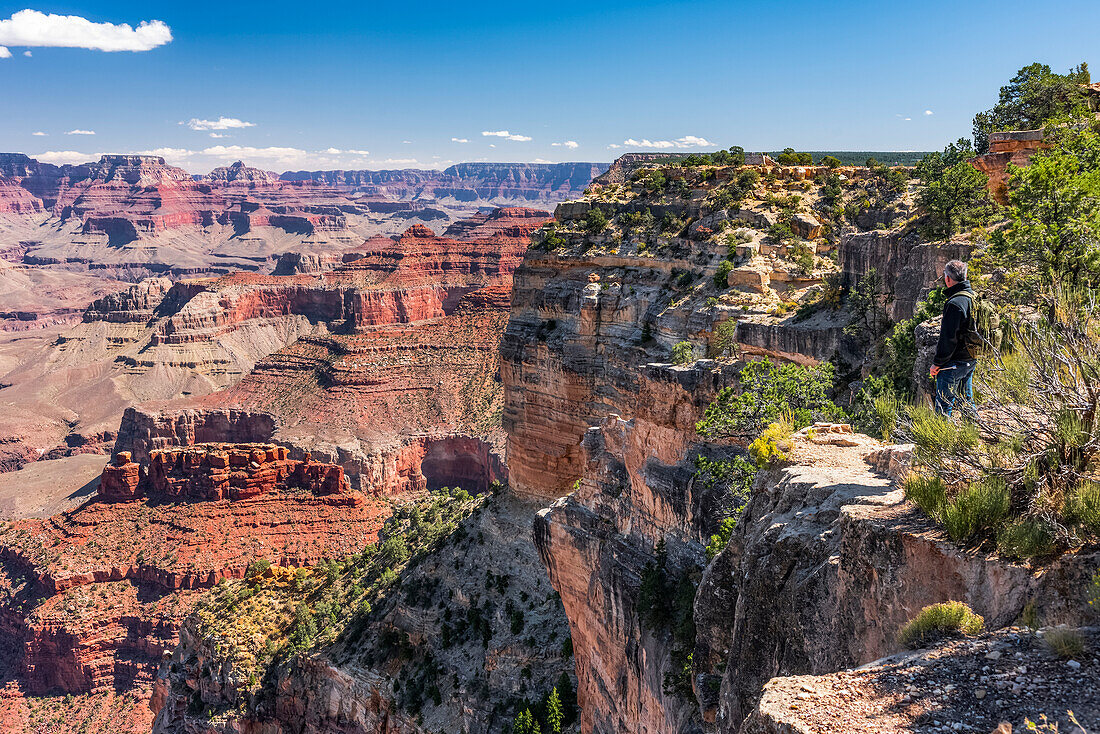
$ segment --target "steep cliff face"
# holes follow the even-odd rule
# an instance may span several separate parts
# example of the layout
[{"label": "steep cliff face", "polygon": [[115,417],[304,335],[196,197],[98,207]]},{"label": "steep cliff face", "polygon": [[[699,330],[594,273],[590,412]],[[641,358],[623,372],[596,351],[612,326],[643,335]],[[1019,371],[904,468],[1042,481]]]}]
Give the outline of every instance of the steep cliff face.
[{"label": "steep cliff face", "polygon": [[123,453],[103,471],[100,496],[73,511],[44,520],[21,520],[6,524],[0,532],[3,599],[0,624],[20,642],[18,677],[25,692],[37,695],[53,690],[80,693],[147,686],[163,653],[173,648],[178,627],[202,592],[223,578],[241,577],[250,561],[267,556],[289,566],[312,565],[326,555],[346,555],[372,543],[389,509],[349,488],[338,465],[290,459],[285,448],[269,444],[209,444],[153,452],[147,464],[139,465]]},{"label": "steep cliff face", "polygon": [[[439,494],[414,509],[415,523],[438,521],[441,502],[448,524],[430,547],[423,546],[414,526],[388,523],[381,555],[388,559],[392,540],[402,533],[413,560],[386,560],[386,570],[400,574],[394,582],[375,576],[367,553],[344,564],[332,583],[321,581],[305,595],[293,585],[279,587],[283,572],[275,568],[259,578],[225,585],[222,594],[236,599],[240,585],[261,603],[227,610],[209,595],[182,628],[179,646],[162,666],[153,698],[157,732],[272,733],[344,731],[371,734],[452,731],[484,732],[507,730],[526,701],[537,701],[557,685],[566,699],[573,688],[565,616],[558,598],[552,593],[527,532],[536,507],[511,497],[467,498],[456,492],[457,501]],[[333,621],[320,617],[320,637],[305,648],[267,658],[260,649],[279,649],[287,635],[296,640],[294,620],[264,617],[259,644],[249,616],[282,606],[318,609],[331,592],[346,611]]]},{"label": "steep cliff face", "polygon": [[[907,504],[895,481],[906,465],[906,452],[834,425],[797,435],[789,467],[761,473],[727,548],[709,563],[703,549],[733,498],[709,480],[696,457],[728,458],[739,449],[705,442],[694,426],[721,387],[737,385],[736,353],[810,364],[844,355],[842,328],[850,316],[817,304],[806,318],[783,317],[787,309],[812,304],[827,275],[852,285],[875,267],[894,292],[894,316],[909,316],[937,265],[970,252],[967,241],[932,247],[904,229],[866,232],[833,219],[830,235],[809,173],[779,171],[766,188],[804,191],[822,230],[809,274],[802,244],[785,244],[782,223],[812,234],[810,215],[771,210],[763,203],[771,194],[748,194],[736,208],[719,206],[725,182],[741,180],[738,172],[643,168],[584,200],[559,205],[555,224],[542,230],[515,277],[512,315],[501,346],[510,478],[516,492],[549,504],[534,525],[535,545],[564,604],[576,653],[582,732],[737,732],[773,675],[839,671],[897,651],[896,632],[925,605],[952,599],[966,601],[995,627],[1013,622],[1032,599],[1049,615],[1080,623],[1083,610],[1072,601],[1096,564],[1094,555],[1067,556],[1040,571],[955,547]],[[841,194],[873,187],[874,171],[853,171]],[[659,624],[652,624],[654,587],[666,598]],[[685,596],[694,606],[688,625],[677,612]],[[680,180],[681,195],[658,193]],[[669,229],[656,224],[667,215],[677,221]],[[836,270],[824,259],[835,250]]]},{"label": "steep cliff face", "polygon": [[[583,732],[701,732],[703,723],[694,695],[671,683],[689,651],[679,650],[667,628],[652,629],[644,623],[638,599],[646,567],[658,562],[657,544],[668,554],[664,569],[670,577],[694,579],[706,563],[704,547],[730,501],[724,492],[697,477],[695,457],[725,455],[732,449],[708,444],[695,433],[695,424],[721,387],[736,384],[737,367],[728,358],[737,351],[814,363],[836,353],[840,323],[823,316],[809,325],[796,322],[776,306],[810,298],[833,266],[824,256],[832,246],[820,222],[808,213],[789,215],[817,238],[800,272],[791,263],[796,249],[769,233],[782,216],[761,201],[771,194],[747,192],[738,206],[723,205],[725,191],[739,184],[743,170],[723,169],[707,173],[690,168],[668,170],[685,192],[680,197],[654,192],[643,175],[630,184],[611,183],[593,197],[559,206],[554,226],[541,232],[515,277],[511,317],[501,348],[510,483],[518,494],[552,503],[535,525],[535,543],[567,610],[576,656]],[[777,169],[775,187],[803,191],[805,175]],[[676,345],[684,362],[683,367],[667,364]],[[726,364],[698,358],[708,353],[726,358]],[[609,222],[602,228],[588,224],[594,217]]]},{"label": "steep cliff face", "polygon": [[[547,220],[547,213],[526,209],[504,209],[466,221],[452,236],[437,236],[424,226],[413,226],[400,239],[372,238],[342,264],[320,274],[289,276],[236,276],[237,286],[214,289],[199,295],[158,327],[158,339],[168,344],[215,336],[242,319],[298,312],[324,322],[327,327],[259,360],[251,372],[232,387],[197,399],[145,406],[127,414],[115,448],[143,457],[151,447],[201,440],[275,440],[290,446],[295,457],[308,453],[342,465],[356,488],[382,495],[459,485],[478,491],[505,477],[500,416],[499,343],[507,317],[512,273],[519,264],[532,231]],[[201,299],[221,306],[202,309],[190,307]]]}]

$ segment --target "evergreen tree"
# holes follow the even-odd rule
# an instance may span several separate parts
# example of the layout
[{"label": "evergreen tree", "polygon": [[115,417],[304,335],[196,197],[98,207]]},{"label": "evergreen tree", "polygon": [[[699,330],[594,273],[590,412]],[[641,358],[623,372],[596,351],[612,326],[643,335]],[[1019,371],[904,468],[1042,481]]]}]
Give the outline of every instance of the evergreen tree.
[{"label": "evergreen tree", "polygon": [[555,689],[558,693],[562,706],[564,718],[563,726],[568,726],[576,721],[577,713],[577,700],[575,691],[570,677],[567,672],[562,671],[556,684]]},{"label": "evergreen tree", "polygon": [[564,714],[556,687],[550,691],[546,704],[546,721],[549,734],[560,734],[564,721]]},{"label": "evergreen tree", "polygon": [[1080,114],[1085,111],[1086,101],[1081,86],[1090,83],[1090,74],[1086,63],[1081,63],[1064,75],[1055,73],[1045,64],[1033,63],[1019,70],[1014,78],[1000,89],[999,101],[992,109],[976,114],[973,121],[975,146],[980,154],[988,151],[990,133],[994,131],[1036,129],[1044,126],[1053,121]]},{"label": "evergreen tree", "polygon": [[513,723],[513,734],[532,734],[532,729],[534,722],[530,709],[524,709],[515,719]]}]

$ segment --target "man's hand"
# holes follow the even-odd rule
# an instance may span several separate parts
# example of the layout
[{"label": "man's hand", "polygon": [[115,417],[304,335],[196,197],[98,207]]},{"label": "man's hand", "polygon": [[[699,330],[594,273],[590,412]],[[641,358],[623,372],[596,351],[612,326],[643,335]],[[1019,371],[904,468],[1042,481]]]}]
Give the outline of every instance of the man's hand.
[{"label": "man's hand", "polygon": [[930,377],[935,378],[940,371],[941,367],[937,365],[932,365],[930,369]]}]

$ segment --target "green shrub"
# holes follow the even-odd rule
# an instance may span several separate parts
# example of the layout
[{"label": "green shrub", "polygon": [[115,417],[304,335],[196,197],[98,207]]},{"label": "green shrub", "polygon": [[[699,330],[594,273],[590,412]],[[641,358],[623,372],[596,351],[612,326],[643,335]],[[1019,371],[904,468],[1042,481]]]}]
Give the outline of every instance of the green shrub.
[{"label": "green shrub", "polygon": [[728,286],[727,279],[728,275],[734,268],[734,264],[729,260],[723,260],[719,265],[713,277],[713,281],[716,288],[720,290],[725,290]]},{"label": "green shrub", "polygon": [[789,364],[778,365],[766,359],[750,362],[739,373],[739,388],[731,387],[721,390],[715,400],[705,411],[703,419],[696,424],[696,431],[708,437],[750,439],[758,435],[763,428],[785,416],[793,431],[806,426],[817,420],[838,420],[844,418],[844,412],[829,399],[834,367],[829,363],[810,368]]},{"label": "green shrub", "polygon": [[736,333],[738,322],[733,319],[726,319],[717,324],[714,328],[708,347],[708,356],[713,359],[736,356]]},{"label": "green shrub", "polygon": [[990,478],[982,482],[972,484],[943,506],[940,512],[940,520],[949,537],[956,541],[969,540],[979,533],[996,527],[1008,513],[1010,508],[1010,495],[1007,485],[1000,481]]},{"label": "green shrub", "polygon": [[806,275],[812,273],[814,266],[814,254],[808,243],[800,239],[788,248],[788,257],[795,266],[797,272]]},{"label": "green shrub", "polygon": [[1086,603],[1095,615],[1100,615],[1100,571],[1098,571],[1092,577],[1086,586],[1085,593],[1085,597]]},{"label": "green shrub", "polygon": [[924,607],[914,618],[901,629],[898,635],[899,642],[906,646],[915,648],[954,633],[970,636],[980,634],[984,627],[984,618],[974,613],[966,604],[956,601],[949,601]]},{"label": "green shrub", "polygon": [[906,498],[919,506],[924,512],[933,517],[938,517],[940,511],[946,502],[946,488],[940,477],[920,475],[915,473],[910,473],[905,479],[903,483]]},{"label": "green shrub", "polygon": [[599,208],[594,207],[588,211],[584,223],[585,230],[593,234],[597,234],[603,232],[608,225],[608,219],[605,213]]},{"label": "green shrub", "polygon": [[726,546],[737,523],[737,518],[732,517],[724,519],[720,525],[718,533],[711,536],[706,549],[706,556],[709,561],[718,555]]},{"label": "green shrub", "polygon": [[1060,626],[1047,630],[1043,636],[1043,640],[1052,653],[1061,658],[1066,659],[1079,656],[1086,650],[1083,636],[1077,629]]},{"label": "green shrub", "polygon": [[766,467],[778,462],[785,461],[793,447],[791,438],[792,432],[792,425],[784,419],[771,424],[748,446],[749,454],[758,467]]},{"label": "green shrub", "polygon": [[909,409],[912,437],[915,447],[916,459],[921,460],[929,456],[960,454],[971,450],[978,446],[979,438],[977,427],[968,422],[956,422],[948,417],[940,415],[927,407],[915,406]]},{"label": "green shrub", "polygon": [[1043,521],[1033,518],[1025,518],[1010,525],[1001,532],[998,538],[998,548],[1001,553],[1009,557],[1022,559],[1039,557],[1047,555],[1054,550],[1054,536],[1050,527]]},{"label": "green shrub", "polygon": [[831,155],[827,155],[820,159],[820,164],[829,168],[836,168],[842,165],[841,161],[837,158]]},{"label": "green shrub", "polygon": [[1100,535],[1100,483],[1093,481],[1086,481],[1080,483],[1070,494],[1067,499],[1065,512],[1067,520],[1081,525],[1094,535]]},{"label": "green shrub", "polygon": [[270,561],[265,559],[259,559],[250,563],[246,569],[245,578],[250,579],[261,575],[272,565]]},{"label": "green shrub", "polygon": [[695,360],[694,347],[689,341],[681,341],[673,346],[671,359],[672,363],[678,365],[689,363]]}]

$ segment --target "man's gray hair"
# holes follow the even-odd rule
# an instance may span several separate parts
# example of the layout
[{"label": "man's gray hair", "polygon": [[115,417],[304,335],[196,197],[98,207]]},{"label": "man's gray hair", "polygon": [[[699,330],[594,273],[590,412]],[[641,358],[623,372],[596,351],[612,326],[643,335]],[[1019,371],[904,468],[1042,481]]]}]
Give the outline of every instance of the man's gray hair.
[{"label": "man's gray hair", "polygon": [[951,260],[944,266],[944,274],[949,277],[954,281],[959,282],[963,282],[967,280],[968,267],[965,262],[958,260]]}]

